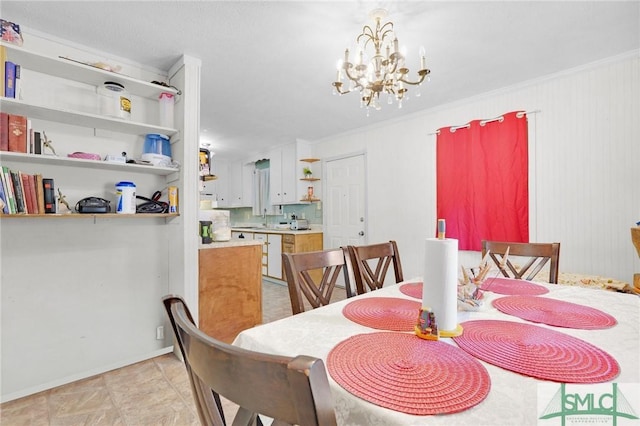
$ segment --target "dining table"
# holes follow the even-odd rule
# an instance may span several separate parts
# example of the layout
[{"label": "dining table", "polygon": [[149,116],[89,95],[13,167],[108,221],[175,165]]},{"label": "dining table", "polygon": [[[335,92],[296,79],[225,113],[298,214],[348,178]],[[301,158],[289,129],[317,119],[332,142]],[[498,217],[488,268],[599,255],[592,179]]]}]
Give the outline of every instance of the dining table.
[{"label": "dining table", "polygon": [[[308,355],[324,360],[339,425],[528,425],[561,424],[540,419],[564,381],[590,387],[617,385],[629,397],[638,398],[640,381],[640,298],[634,295],[594,289],[553,284],[520,282],[516,286],[483,290],[477,306],[460,305],[456,314],[463,333],[456,337],[441,337],[437,340],[420,339],[414,329],[422,303],[422,279],[418,277],[373,291],[242,331],[234,340],[233,345],[256,351],[287,356]],[[423,355],[417,367],[413,358],[416,353]],[[640,415],[636,401],[635,412]]]}]

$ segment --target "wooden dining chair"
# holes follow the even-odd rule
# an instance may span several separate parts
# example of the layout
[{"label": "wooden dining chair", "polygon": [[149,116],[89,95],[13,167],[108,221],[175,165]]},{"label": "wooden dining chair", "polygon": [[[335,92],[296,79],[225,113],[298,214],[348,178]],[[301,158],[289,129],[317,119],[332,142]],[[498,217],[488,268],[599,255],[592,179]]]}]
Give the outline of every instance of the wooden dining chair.
[{"label": "wooden dining chair", "polygon": [[169,295],[162,298],[177,340],[183,353],[201,423],[205,425],[225,426],[221,405],[217,405],[212,395],[219,395],[240,406],[233,422],[233,426],[261,425],[259,414],[274,419],[273,425],[294,425],[333,426],[337,424],[326,371],[322,360],[304,355],[289,357],[255,352],[224,343],[205,334],[197,328],[184,300],[180,296]]},{"label": "wooden dining chair", "polygon": [[392,264],[396,283],[403,281],[403,275],[401,263],[397,245],[395,241],[392,240],[388,242],[368,245],[354,246],[348,246],[349,255],[351,260],[356,290],[357,294],[363,294],[367,292],[382,288],[386,278],[388,269]]},{"label": "wooden dining chair", "polygon": [[295,253],[283,253],[282,258],[291,301],[292,311],[294,315],[305,311],[305,300],[314,309],[329,304],[333,293],[341,273],[344,278],[345,289],[349,298],[355,295],[351,290],[353,277],[353,273],[346,248],[337,248],[318,251]]},{"label": "wooden dining chair", "polygon": [[[517,279],[532,280],[549,262],[549,283],[558,283],[559,265],[560,243],[526,243],[504,242],[482,240],[482,258],[484,259],[487,252],[489,252],[489,256],[498,267],[503,276]],[[522,266],[512,263],[512,256],[523,258],[524,263]],[[503,260],[508,247],[509,251],[505,263]]]}]

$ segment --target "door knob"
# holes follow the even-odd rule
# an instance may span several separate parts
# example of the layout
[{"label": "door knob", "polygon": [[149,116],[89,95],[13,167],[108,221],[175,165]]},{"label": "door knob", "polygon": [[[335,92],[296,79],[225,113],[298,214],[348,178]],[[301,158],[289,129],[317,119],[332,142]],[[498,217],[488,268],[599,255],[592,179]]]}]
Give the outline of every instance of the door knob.
[{"label": "door knob", "polygon": [[360,231],[359,234],[359,236],[364,236],[364,231]]}]

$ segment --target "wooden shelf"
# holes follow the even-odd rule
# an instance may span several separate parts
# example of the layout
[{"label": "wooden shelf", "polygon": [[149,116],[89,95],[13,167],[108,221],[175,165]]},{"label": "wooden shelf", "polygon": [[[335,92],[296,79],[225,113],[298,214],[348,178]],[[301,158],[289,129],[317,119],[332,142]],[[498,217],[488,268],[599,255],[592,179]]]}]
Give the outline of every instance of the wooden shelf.
[{"label": "wooden shelf", "polygon": [[113,170],[132,172],[135,173],[152,174],[164,176],[179,172],[179,169],[146,165],[102,161],[46,155],[41,155],[12,152],[0,152],[0,161],[4,162],[6,161],[30,164],[36,164],[51,165],[67,167]]},{"label": "wooden shelf", "polygon": [[163,127],[136,122],[94,114],[61,109],[42,105],[33,104],[11,98],[2,97],[0,104],[1,111],[11,114],[22,115],[31,118],[57,122],[65,124],[83,127],[95,128],[124,133],[138,135],[145,135],[149,133],[158,133],[172,136],[178,133],[177,129]]},{"label": "wooden shelf", "polygon": [[315,158],[303,158],[305,159],[300,159],[300,161],[305,162],[312,163],[317,162],[322,160]]},{"label": "wooden shelf", "polygon": [[313,182],[318,181],[321,179],[319,178],[300,178],[301,181],[306,181]]},{"label": "wooden shelf", "polygon": [[149,213],[127,214],[112,213],[96,214],[67,213],[69,214],[10,214],[12,215],[4,214],[0,214],[0,219],[40,219],[44,218],[51,219],[68,219],[107,218],[130,219],[165,218],[171,218],[178,217],[180,214],[172,213]]},{"label": "wooden shelf", "polygon": [[312,199],[306,198],[304,198],[299,201],[306,202],[317,202],[321,200],[317,198],[310,198]]}]

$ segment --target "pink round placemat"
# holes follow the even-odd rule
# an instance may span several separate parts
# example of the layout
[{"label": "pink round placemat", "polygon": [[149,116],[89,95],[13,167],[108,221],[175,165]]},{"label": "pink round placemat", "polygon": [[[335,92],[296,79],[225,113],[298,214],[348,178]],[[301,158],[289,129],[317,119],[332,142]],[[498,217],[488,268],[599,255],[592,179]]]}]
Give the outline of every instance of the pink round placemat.
[{"label": "pink round placemat", "polygon": [[614,317],[597,309],[565,301],[535,296],[506,296],[493,301],[493,306],[502,312],[511,315],[530,321],[560,327],[580,329],[602,329],[612,327],[618,323]]},{"label": "pink round placemat", "polygon": [[413,331],[418,319],[421,303],[415,301],[398,298],[384,297],[372,297],[368,298],[355,300],[347,304],[343,309],[343,315],[350,320],[365,326],[377,329],[393,331]]},{"label": "pink round placemat", "polygon": [[465,333],[453,339],[462,349],[479,359],[508,370],[539,379],[568,383],[596,383],[608,381],[616,377],[620,370],[617,361],[608,353],[589,343],[557,331],[530,324],[496,320],[477,320],[461,323]]},{"label": "pink round placemat", "polygon": [[497,277],[490,278],[486,278],[480,287],[484,291],[489,291],[500,294],[507,295],[541,295],[550,292],[547,288],[541,285],[533,283],[529,281],[516,279]]},{"label": "pink round placemat", "polygon": [[478,361],[455,346],[438,341],[427,341],[412,334],[385,332],[376,332],[369,334],[355,335],[341,342],[332,349],[327,358],[327,369],[332,378],[347,391],[374,404],[397,411],[417,415],[433,415],[459,412],[474,406],[484,400],[488,393],[491,385],[490,377],[485,367]]},{"label": "pink round placemat", "polygon": [[417,282],[413,283],[408,283],[402,284],[399,288],[400,292],[408,296],[416,298],[422,300],[423,284],[422,282]]}]

